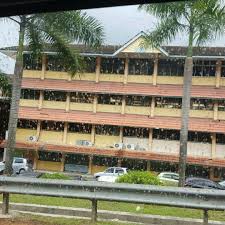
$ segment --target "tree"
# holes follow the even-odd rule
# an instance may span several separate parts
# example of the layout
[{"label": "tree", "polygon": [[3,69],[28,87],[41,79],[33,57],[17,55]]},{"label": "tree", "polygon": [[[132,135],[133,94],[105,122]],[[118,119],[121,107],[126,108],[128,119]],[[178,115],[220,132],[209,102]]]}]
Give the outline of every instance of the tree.
[{"label": "tree", "polygon": [[186,165],[187,152],[188,130],[189,118],[190,104],[192,80],[193,66],[193,46],[196,45],[198,46],[203,44],[207,41],[214,39],[217,35],[221,35],[223,31],[224,17],[224,7],[221,5],[219,0],[198,0],[194,1],[184,1],[180,2],[143,5],[139,5],[139,9],[151,14],[155,16],[158,20],[155,30],[146,34],[144,38],[145,40],[145,45],[149,45],[157,47],[163,43],[168,42],[174,39],[178,33],[186,33],[188,38],[187,50],[186,54],[184,70],[182,105],[181,125],[180,136],[180,146],[179,169],[180,180],[179,181],[179,186],[184,186]]},{"label": "tree", "polygon": [[6,97],[10,97],[11,95],[11,85],[9,81],[10,78],[6,76],[9,76],[5,74],[0,71],[0,96]]},{"label": "tree", "polygon": [[13,79],[11,105],[8,128],[8,138],[6,151],[5,175],[12,175],[12,167],[13,153],[15,146],[15,142],[18,114],[23,68],[23,58],[24,44],[26,43],[32,53],[33,57],[39,57],[46,44],[50,44],[52,48],[56,50],[61,61],[72,74],[74,74],[82,70],[82,59],[78,56],[78,52],[69,47],[71,43],[78,42],[95,47],[99,46],[103,39],[103,28],[95,18],[89,16],[85,13],[80,11],[72,11],[68,12],[63,12],[27,15],[6,18],[6,20],[10,20],[16,23],[19,27],[19,40]]}]

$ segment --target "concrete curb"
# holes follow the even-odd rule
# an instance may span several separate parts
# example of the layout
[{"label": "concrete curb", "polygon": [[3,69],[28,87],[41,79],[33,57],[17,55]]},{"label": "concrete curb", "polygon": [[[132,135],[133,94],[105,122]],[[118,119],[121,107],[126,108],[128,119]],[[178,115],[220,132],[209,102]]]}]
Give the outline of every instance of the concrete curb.
[{"label": "concrete curb", "polygon": [[[139,214],[123,212],[114,211],[98,210],[98,218],[101,220],[107,220],[124,221],[129,222],[146,224],[165,225],[202,225],[204,220],[198,219],[180,218],[176,217],[164,216],[153,215]],[[28,213],[32,213],[47,215],[66,217],[92,218],[91,217],[91,209],[79,208],[61,207],[53,206],[49,206],[33,204],[11,203],[10,205],[10,209],[16,211]],[[209,225],[225,225],[225,222],[209,221]]]}]

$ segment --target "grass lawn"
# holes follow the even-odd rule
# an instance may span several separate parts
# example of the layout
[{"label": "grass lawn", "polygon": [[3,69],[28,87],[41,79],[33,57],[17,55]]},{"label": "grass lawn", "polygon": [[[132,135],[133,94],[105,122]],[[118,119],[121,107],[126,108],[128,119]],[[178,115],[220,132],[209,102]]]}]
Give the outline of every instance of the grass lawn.
[{"label": "grass lawn", "polygon": [[[147,205],[135,204],[127,203],[111,202],[99,201],[98,205],[98,209],[114,211],[140,213],[156,215],[169,216],[181,217],[194,218],[202,218],[203,211],[199,210],[185,209],[179,208],[159,206]],[[23,203],[36,204],[56,206],[71,207],[87,208],[91,208],[91,202],[87,200],[73,199],[67,198],[45,197],[38,196],[22,195],[10,195],[10,202],[19,203]],[[219,212],[209,211],[209,219],[212,220],[225,221],[225,212]]]}]

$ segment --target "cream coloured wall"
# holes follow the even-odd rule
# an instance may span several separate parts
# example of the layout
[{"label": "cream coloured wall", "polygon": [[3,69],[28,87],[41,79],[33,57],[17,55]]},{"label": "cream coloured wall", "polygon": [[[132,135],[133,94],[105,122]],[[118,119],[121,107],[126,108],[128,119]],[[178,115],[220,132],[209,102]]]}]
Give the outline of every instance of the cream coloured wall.
[{"label": "cream coloured wall", "polygon": [[134,144],[137,151],[138,150],[149,150],[149,140],[148,138],[144,138],[130,137],[123,137],[123,144],[125,145],[130,144]]},{"label": "cream coloured wall", "polygon": [[151,108],[150,107],[134,106],[125,106],[125,113],[127,114],[131,114],[146,115],[150,115],[151,112]]},{"label": "cream coloured wall", "polygon": [[118,136],[101,135],[100,135],[95,135],[95,146],[100,147],[110,148],[113,147],[115,143],[119,143],[120,139],[120,137]]},{"label": "cream coloured wall", "polygon": [[161,108],[155,107],[154,111],[154,115],[157,116],[165,116],[180,117],[181,115],[181,109],[171,108]]},{"label": "cream coloured wall", "polygon": [[26,78],[41,78],[41,75],[42,71],[40,70],[23,70],[23,77]]},{"label": "cream coloured wall", "polygon": [[157,84],[181,84],[179,85],[183,84],[183,77],[181,76],[157,76]]},{"label": "cream coloured wall", "polygon": [[101,104],[97,104],[97,112],[108,112],[117,113],[121,113],[122,107],[121,105],[111,105]]},{"label": "cream coloured wall", "polygon": [[37,170],[52,171],[60,171],[62,166],[62,162],[58,162],[42,161],[38,160],[37,163]]},{"label": "cream coloured wall", "polygon": [[219,144],[217,144],[216,147],[216,152],[215,157],[217,158],[224,159],[225,157],[225,145]]},{"label": "cream coloured wall", "polygon": [[95,81],[95,78],[96,74],[94,73],[77,73],[79,74],[75,74],[72,78],[72,80],[82,80]]},{"label": "cream coloured wall", "polygon": [[63,131],[48,131],[42,130],[40,133],[40,135],[39,142],[54,144],[62,144],[63,142]]},{"label": "cream coloured wall", "polygon": [[124,75],[114,74],[100,74],[99,79],[99,81],[103,81],[118,82],[123,82],[124,78]]},{"label": "cream coloured wall", "polygon": [[70,145],[76,145],[76,141],[81,140],[91,141],[91,134],[87,134],[75,133],[69,133],[68,131],[67,135],[67,139],[66,143]]},{"label": "cream coloured wall", "polygon": [[148,75],[128,75],[127,78],[127,82],[130,83],[150,83],[150,85],[153,81],[153,77]]},{"label": "cream coloured wall", "polygon": [[31,136],[36,136],[37,131],[36,129],[32,130],[34,129],[27,129],[17,128],[16,135],[16,141],[18,141],[29,142],[28,137]]},{"label": "cream coloured wall", "polygon": [[220,80],[220,86],[225,86],[225,77],[221,77]]},{"label": "cream coloured wall", "polygon": [[89,103],[77,103],[71,102],[70,105],[70,110],[74,110],[87,111],[93,111],[93,104]]},{"label": "cream coloured wall", "polygon": [[218,119],[221,120],[225,120],[225,111],[218,111]]},{"label": "cream coloured wall", "polygon": [[20,106],[22,107],[26,107],[24,106],[29,107],[38,107],[39,103],[39,100],[35,100],[25,99],[20,99]]},{"label": "cream coloured wall", "polygon": [[192,142],[188,142],[188,149],[187,154],[188,156],[199,157],[206,157],[211,158],[211,144],[207,143],[203,143],[197,142],[198,143]]},{"label": "cream coloured wall", "polygon": [[190,110],[190,117],[203,118],[210,118],[212,119],[214,115],[214,114],[213,110]]},{"label": "cream coloured wall", "polygon": [[153,139],[152,146],[152,150],[150,150],[154,153],[163,154],[170,154],[177,155],[179,152],[179,141],[162,140]]},{"label": "cream coloured wall", "polygon": [[66,72],[52,71],[45,71],[45,79],[62,79],[66,80],[68,79],[70,75]]},{"label": "cream coloured wall", "polygon": [[193,77],[192,80],[192,85],[200,85],[215,86],[216,84],[216,78],[214,77]]},{"label": "cream coloured wall", "polygon": [[55,109],[62,109],[66,110],[66,102],[54,101],[45,101],[44,99],[42,107],[44,108]]}]

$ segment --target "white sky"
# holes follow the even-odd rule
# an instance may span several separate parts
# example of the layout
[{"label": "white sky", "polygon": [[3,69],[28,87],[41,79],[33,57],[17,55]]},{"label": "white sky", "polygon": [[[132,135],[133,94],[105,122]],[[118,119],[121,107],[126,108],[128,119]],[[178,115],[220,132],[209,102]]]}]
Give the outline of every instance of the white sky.
[{"label": "white sky", "polygon": [[[136,6],[125,6],[121,7],[106,8],[86,10],[88,14],[93,16],[101,22],[104,28],[106,37],[105,38],[105,44],[123,44],[134,36],[141,31],[145,31],[153,29],[156,23],[156,19],[142,11],[138,11]],[[14,45],[17,45],[18,39],[18,28],[15,24],[7,22],[3,20],[4,21],[0,21],[0,47],[6,47]],[[13,73],[13,61],[7,59],[0,54],[0,69],[8,73]],[[172,43],[168,43],[168,45],[186,45],[186,40],[185,35],[178,35],[176,39]],[[212,46],[225,46],[225,38],[220,38],[222,39],[211,41],[213,42],[206,44]]]}]

